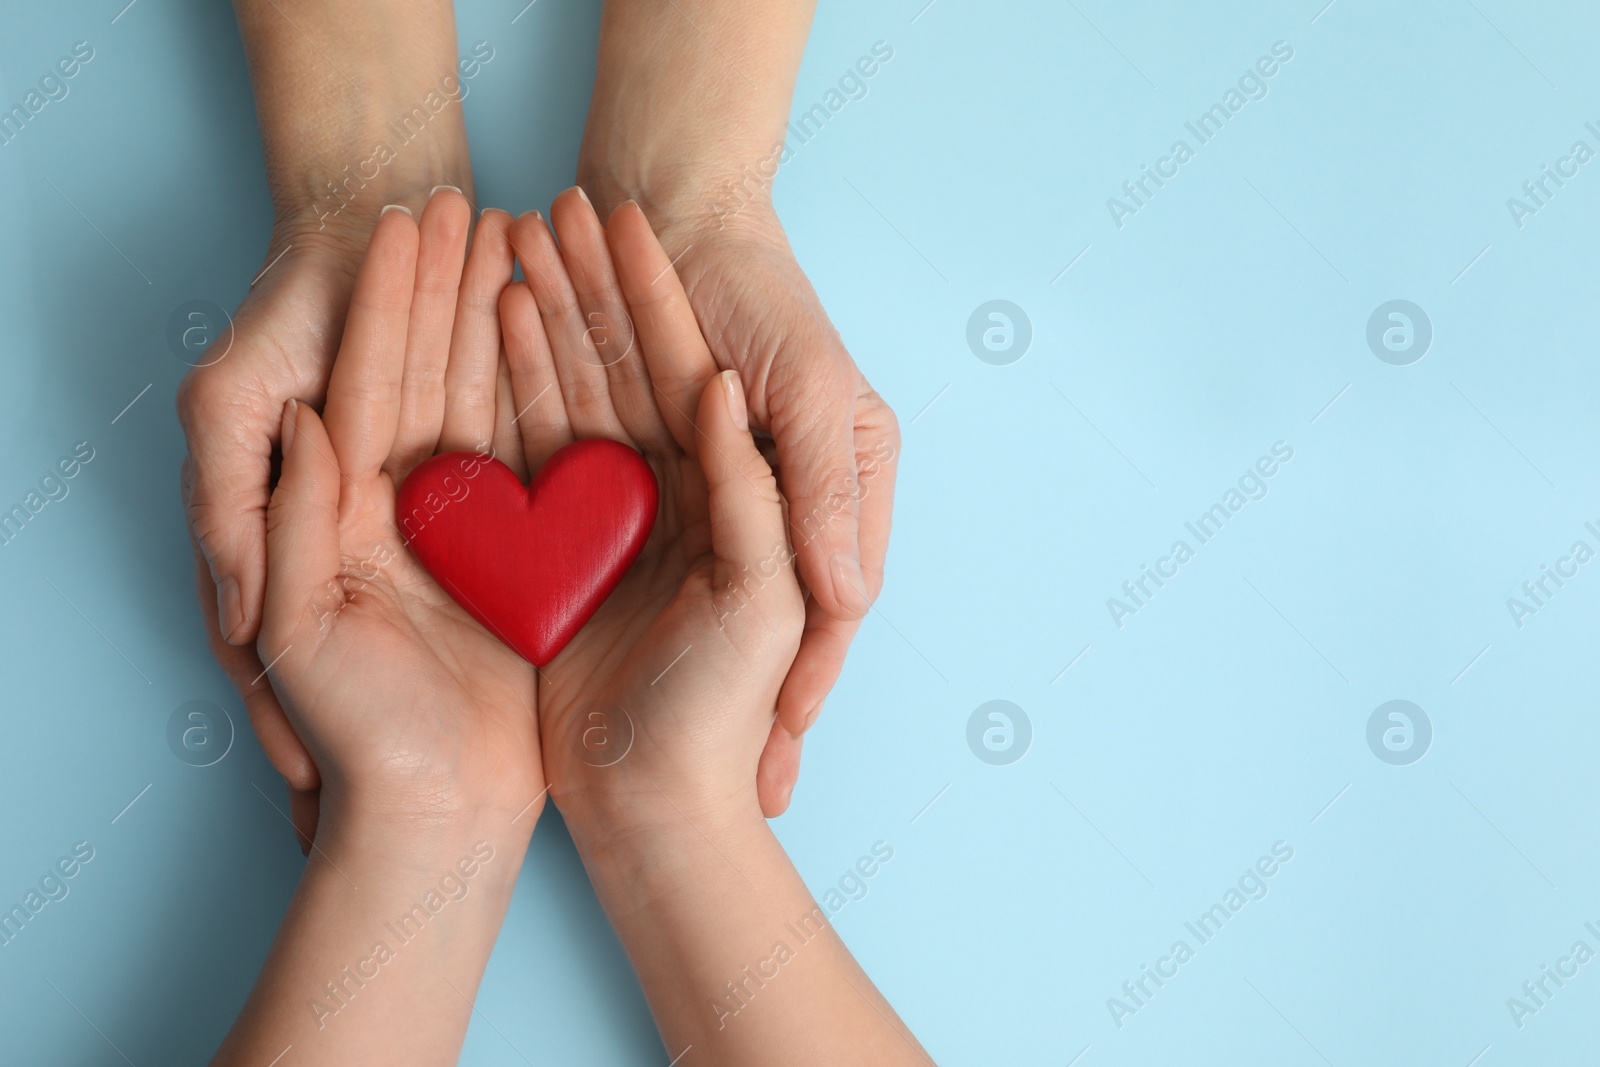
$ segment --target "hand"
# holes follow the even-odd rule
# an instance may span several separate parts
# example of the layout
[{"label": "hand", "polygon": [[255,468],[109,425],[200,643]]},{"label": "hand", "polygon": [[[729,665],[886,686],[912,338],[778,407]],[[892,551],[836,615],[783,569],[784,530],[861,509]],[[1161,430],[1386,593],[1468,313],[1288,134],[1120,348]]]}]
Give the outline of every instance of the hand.
[{"label": "hand", "polygon": [[882,586],[901,436],[895,415],[857,369],[796,260],[770,204],[761,199],[722,215],[670,215],[658,220],[662,242],[675,263],[718,367],[736,369],[748,386],[751,423],[772,436],[780,487],[789,502],[788,527],[809,596],[803,642],[778,699],[778,720],[761,765],[762,806],[769,816],[785,811],[799,771],[800,737],[815,721],[842,668],[849,645]]},{"label": "hand", "polygon": [[[316,810],[317,768],[284,717],[255,653],[265,578],[265,515],[283,405],[291,398],[321,404],[359,265],[382,205],[402,202],[420,210],[431,189],[445,182],[472,192],[465,129],[456,99],[463,95],[451,5],[410,5],[401,0],[364,0],[330,6],[310,0],[235,0],[234,7],[256,95],[267,185],[277,217],[259,277],[236,314],[225,356],[190,373],[179,392],[178,411],[190,448],[184,467],[184,498],[195,546],[197,587],[211,647],[240,694],[265,753],[289,784],[291,818],[308,841]],[[376,145],[399,141],[390,124],[433,92],[450,99],[380,167],[368,168]],[[373,34],[373,26],[404,25],[404,32]]]},{"label": "hand", "polygon": [[212,651],[243,698],[247,714],[269,760],[288,783],[292,819],[306,841],[310,839],[318,777],[316,767],[284,717],[253,647],[264,581],[264,525],[272,458],[284,403],[294,396],[320,404],[343,322],[360,250],[334,235],[306,234],[276,236],[269,246],[269,259],[280,257],[236,312],[231,332],[221,335],[211,351],[226,353],[193,369],[180,387],[177,410],[191,449],[183,464],[182,486],[194,550],[196,586]]},{"label": "hand", "polygon": [[819,714],[823,699],[838,677],[850,641],[881,587],[900,439],[893,413],[861,376],[795,260],[770,204],[770,182],[784,142],[795,80],[813,13],[814,0],[776,0],[756,8],[739,0],[607,0],[594,87],[578,168],[579,180],[604,213],[632,197],[642,206],[677,268],[717,367],[738,370],[747,391],[750,422],[774,443],[780,486],[791,502],[789,529],[810,599],[802,645],[779,698],[778,717],[760,764],[759,787],[763,810],[770,816],[783,812],[798,775],[801,736]]},{"label": "hand", "polygon": [[355,287],[328,390],[325,425],[309,404],[289,400],[282,419],[283,473],[267,513],[267,576],[258,651],[293,730],[322,774],[322,810],[342,819],[349,811],[387,813],[425,829],[495,814],[530,831],[544,792],[537,734],[534,669],[467,615],[415,563],[394,524],[396,486],[416,464],[437,450],[491,450],[491,442],[515,440],[509,409],[497,420],[499,336],[494,306],[512,271],[505,213],[486,212],[478,226],[470,262],[462,269],[472,211],[463,195],[445,190],[432,197],[418,225],[403,211],[388,212],[379,220]]},{"label": "hand", "polygon": [[642,554],[596,615],[541,674],[539,714],[545,764],[553,797],[578,836],[626,825],[619,810],[721,822],[731,812],[760,819],[755,770],[773,726],[775,700],[800,642],[804,614],[776,482],[748,429],[743,391],[734,372],[718,373],[675,274],[637,205],[623,204],[604,231],[589,202],[576,189],[560,196],[551,210],[555,237],[536,213],[519,218],[511,236],[529,283],[506,288],[501,300],[502,327],[530,470],[573,438],[608,437],[640,448],[659,479],[660,513]]},{"label": "hand", "polygon": [[437,450],[500,452],[524,474],[500,343],[496,302],[512,275],[508,214],[485,211],[467,256],[471,211],[465,196],[453,190],[433,194],[418,224],[400,210],[380,217],[357,280],[327,393],[325,422],[309,404],[290,399],[282,414],[283,469],[266,514],[267,577],[258,647],[291,730],[322,772],[315,845],[256,986],[213,1063],[260,1065],[292,1046],[297,1063],[455,1062],[470,1018],[472,1002],[508,906],[545,791],[536,717],[535,669],[475,622],[419,568],[395,529],[395,488],[416,464]]},{"label": "hand", "polygon": [[777,481],[752,436],[738,372],[718,369],[670,262],[636,204],[614,211],[604,232],[589,203],[574,191],[558,198],[551,212],[560,250],[537,215],[518,220],[514,241],[530,284],[506,289],[501,304],[508,359],[527,415],[539,412],[537,437],[528,441],[530,468],[573,437],[608,436],[642,449],[660,482],[660,514],[640,558],[593,619],[541,674],[539,719],[546,772],[586,869],[640,980],[670,1056],[688,1049],[705,1065],[918,1064],[929,1060],[839,938],[763,817],[755,770],[773,730],[775,702],[801,640],[805,612]]}]

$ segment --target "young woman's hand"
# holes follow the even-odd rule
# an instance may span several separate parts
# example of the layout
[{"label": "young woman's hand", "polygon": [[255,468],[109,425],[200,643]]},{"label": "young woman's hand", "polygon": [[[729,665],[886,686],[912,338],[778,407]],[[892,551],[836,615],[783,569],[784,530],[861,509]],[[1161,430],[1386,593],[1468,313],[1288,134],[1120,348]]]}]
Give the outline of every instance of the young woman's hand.
[{"label": "young woman's hand", "polygon": [[[484,213],[464,272],[462,268],[473,211],[460,193],[447,189],[432,196],[418,224],[406,212],[390,211],[379,221],[355,286],[349,317],[328,387],[325,419],[305,403],[289,402],[282,417],[283,471],[267,513],[267,585],[258,652],[290,724],[320,771],[322,818],[378,812],[426,830],[492,810],[509,819],[542,794],[533,668],[468,616],[415,562],[395,525],[395,488],[417,463],[438,451],[481,450],[515,437],[510,411],[499,411],[499,335],[494,303],[513,271],[505,213]],[[521,825],[531,828],[538,804]]]},{"label": "young woman's hand", "polygon": [[506,289],[501,314],[531,468],[573,437],[609,436],[642,449],[661,485],[659,515],[643,555],[574,641],[541,672],[539,718],[550,786],[601,900],[640,978],[666,1046],[666,1058],[717,1067],[925,1064],[926,1056],[840,940],[765,821],[761,794],[784,784],[760,778],[774,746],[794,741],[776,720],[779,695],[801,645],[806,613],[779,486],[750,432],[744,390],[735,371],[718,369],[671,263],[636,205],[622,204],[603,231],[588,201],[569,192],[551,210],[560,248],[537,215],[518,220],[514,241],[530,284]]},{"label": "young woman's hand", "polygon": [[281,418],[282,472],[266,514],[266,588],[257,647],[294,743],[303,745],[320,774],[320,797],[302,803],[297,826],[315,826],[308,862],[255,988],[214,1062],[220,1064],[444,1063],[458,1057],[479,982],[501,926],[545,792],[537,726],[535,670],[450,600],[412,558],[395,526],[395,487],[416,464],[437,450],[505,450],[517,435],[502,377],[496,300],[512,275],[508,214],[485,212],[467,255],[472,209],[459,191],[435,192],[418,222],[396,210],[381,217],[357,277],[322,418],[309,403],[289,401]]},{"label": "young woman's hand", "polygon": [[798,648],[805,615],[775,478],[750,434],[742,387],[735,372],[718,372],[670,265],[636,204],[623,205],[604,230],[588,201],[574,190],[558,198],[552,209],[555,236],[536,213],[517,220],[512,239],[529,283],[507,288],[501,302],[508,361],[530,470],[574,438],[609,437],[642,450],[661,488],[658,518],[642,554],[618,588],[566,649],[541,672],[540,717],[545,763],[553,797],[579,833],[629,824],[632,814],[719,818],[731,812],[760,816],[756,770],[773,728],[777,695]]}]

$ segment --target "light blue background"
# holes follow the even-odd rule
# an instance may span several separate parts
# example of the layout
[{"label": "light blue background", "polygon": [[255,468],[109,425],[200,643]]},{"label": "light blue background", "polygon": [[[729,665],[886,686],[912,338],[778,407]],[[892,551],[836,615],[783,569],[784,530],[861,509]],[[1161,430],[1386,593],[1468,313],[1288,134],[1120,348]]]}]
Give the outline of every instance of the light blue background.
[{"label": "light blue background", "polygon": [[[895,57],[782,171],[775,195],[798,253],[861,367],[901,415],[905,442],[888,584],[806,749],[804,776],[778,832],[819,896],[880,839],[896,853],[837,927],[941,1064],[1547,1064],[1589,1062],[1600,1005],[1600,961],[1590,963],[1519,1030],[1505,1003],[1600,921],[1594,646],[1600,563],[1589,564],[1519,630],[1505,601],[1600,519],[1594,322],[1600,162],[1591,163],[1519,230],[1505,202],[1600,119],[1593,5],[1477,0],[1181,3],[824,2],[795,92],[799,112],[881,39]],[[8,108],[77,39],[97,56],[0,156],[0,506],[10,508],[80,439],[97,457],[0,555],[0,902],[8,906],[79,839],[98,855],[0,956],[0,1061],[22,1064],[198,1064],[215,1047],[248,991],[300,868],[274,777],[202,639],[176,479],[184,446],[171,401],[183,369],[162,336],[173,307],[199,297],[233,308],[258,269],[270,220],[244,58],[227,4],[158,0],[92,2],[9,6],[0,51],[0,98]],[[464,1050],[464,1064],[666,1064],[638,988],[553,811],[539,827]],[[517,211],[546,204],[572,174],[592,70],[598,0],[508,0],[463,2],[459,38],[497,49],[466,103],[481,200]],[[1295,58],[1121,230],[1105,203],[1280,39]],[[1121,630],[1105,604],[1280,439],[1295,458]],[[1121,1029],[1106,1004],[1236,880],[1280,839],[1294,860]],[[221,702],[241,733],[227,759],[196,770],[167,751],[167,716],[191,698]],[[1420,363],[1388,366],[1366,347],[1367,316],[1395,297],[1422,305],[1436,334]],[[1366,746],[1367,717],[1393,697],[1423,706],[1436,734],[1420,763],[1388,766]],[[1013,366],[981,363],[964,340],[972,309],[1000,297],[1026,309],[1034,342]],[[996,697],[1026,709],[1034,739],[1019,763],[991,767],[967,749],[967,716]]]}]

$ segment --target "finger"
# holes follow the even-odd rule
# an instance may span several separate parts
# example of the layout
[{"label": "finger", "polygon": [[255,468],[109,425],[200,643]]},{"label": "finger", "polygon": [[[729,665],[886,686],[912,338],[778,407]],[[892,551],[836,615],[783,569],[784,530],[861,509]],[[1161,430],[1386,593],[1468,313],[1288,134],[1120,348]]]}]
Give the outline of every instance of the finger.
[{"label": "finger", "polygon": [[809,729],[822,709],[823,703],[840,675],[849,646],[860,626],[859,620],[838,620],[831,616],[813,597],[807,600],[805,627],[799,648],[780,691],[777,706],[778,720],[789,733],[799,735]]},{"label": "finger", "polygon": [[718,373],[704,388],[698,407],[697,423],[703,437],[699,457],[707,486],[712,547],[718,561],[718,585],[749,570],[764,575],[775,567],[779,576],[790,575],[788,582],[798,603],[798,592],[789,569],[783,522],[783,507],[772,472],[756,447],[750,433],[744,395],[736,370]]},{"label": "finger", "polygon": [[513,226],[512,240],[528,286],[538,306],[554,362],[571,431],[576,438],[604,437],[632,445],[618,417],[610,396],[607,372],[590,350],[589,323],[584,321],[578,300],[551,232],[536,212],[520,217]]},{"label": "finger", "polygon": [[190,451],[183,468],[184,499],[189,526],[207,563],[211,591],[202,590],[214,607],[213,628],[231,645],[248,646],[259,625],[265,573],[264,533],[272,450],[277,429],[278,406],[254,393],[241,394],[214,366],[192,371],[180,390],[178,408]]},{"label": "finger", "polygon": [[[859,540],[865,589],[869,600],[875,600],[882,588],[900,443],[898,425],[892,410],[863,382],[857,406],[855,437],[860,515]],[[799,733],[813,726],[825,698],[841,672],[849,645],[859,627],[859,621],[833,618],[814,597],[808,601],[806,625],[799,650],[778,699],[778,718],[792,733]]]},{"label": "finger", "polygon": [[212,594],[210,570],[197,544],[194,551],[195,575],[212,650],[225,673],[242,697],[249,722],[268,760],[293,790],[315,788],[321,779],[309,753],[292,728],[269,684],[263,676],[263,665],[253,646],[235,646],[222,641],[216,630],[215,598]]},{"label": "finger", "polygon": [[886,555],[891,529],[893,501],[901,443],[898,421],[892,410],[863,379],[856,407],[855,440],[859,511],[859,551],[868,600],[875,600],[882,588]]},{"label": "finger", "polygon": [[291,788],[289,792],[289,808],[290,820],[295,830],[298,843],[303,855],[309,856],[312,843],[314,840],[319,819],[320,797],[320,789],[315,789],[302,791]]},{"label": "finger", "polygon": [[418,228],[406,210],[386,208],[377,223],[355,284],[342,342],[330,379],[326,408],[327,432],[343,475],[360,485],[377,474],[395,444],[409,318],[415,280],[418,245]]},{"label": "finger", "polygon": [[660,414],[627,305],[613,269],[606,234],[589,200],[578,188],[573,195],[560,195],[552,205],[551,218],[561,254],[586,326],[586,344],[579,357],[601,364],[607,373],[610,397],[620,423],[636,445],[648,455],[661,457],[678,452]]},{"label": "finger", "polygon": [[697,446],[693,419],[704,384],[718,369],[675,269],[650,227],[642,210],[631,199],[612,213],[606,234],[620,287],[626,299],[660,413],[676,442],[687,454],[695,455]]},{"label": "finger", "polygon": [[507,360],[498,360],[498,378],[496,392],[495,424],[492,440],[492,454],[506,464],[524,482],[528,481],[529,472],[522,446],[522,440],[515,423],[517,411],[513,404],[513,389]]},{"label": "finger", "polygon": [[315,412],[308,406],[290,400],[284,414],[282,472],[268,512],[268,574],[261,649],[270,664],[276,662],[295,642],[304,641],[325,624],[328,612],[341,605],[326,603],[330,597],[339,597],[335,580],[341,567],[338,520],[340,496],[340,474],[327,433]]},{"label": "finger", "polygon": [[528,286],[512,285],[505,288],[500,297],[500,313],[507,361],[512,387],[513,421],[520,434],[522,450],[530,472],[537,471],[554,452],[574,439],[563,401],[554,360],[536,302]]},{"label": "finger", "polygon": [[512,282],[514,263],[510,240],[512,217],[504,211],[486,210],[478,221],[464,272],[449,349],[444,426],[437,446],[444,451],[486,450],[492,438],[496,416],[496,389],[502,344],[498,304],[501,294]]},{"label": "finger", "polygon": [[443,186],[430,197],[420,220],[413,293],[407,330],[399,416],[394,445],[386,465],[398,484],[411,469],[437,450],[445,413],[446,392],[445,381],[462,283],[464,258],[473,209],[460,191]]},{"label": "finger", "polygon": [[770,819],[782,815],[788,808],[794,787],[798,779],[803,738],[790,734],[780,723],[775,722],[758,764],[757,775],[758,800],[764,816]]},{"label": "finger", "polygon": [[810,381],[796,381],[769,402],[772,435],[775,440],[790,507],[790,539],[796,549],[803,579],[827,612],[839,619],[859,619],[871,606],[858,550],[859,508],[854,425],[859,375],[841,352],[841,358],[813,372]]}]

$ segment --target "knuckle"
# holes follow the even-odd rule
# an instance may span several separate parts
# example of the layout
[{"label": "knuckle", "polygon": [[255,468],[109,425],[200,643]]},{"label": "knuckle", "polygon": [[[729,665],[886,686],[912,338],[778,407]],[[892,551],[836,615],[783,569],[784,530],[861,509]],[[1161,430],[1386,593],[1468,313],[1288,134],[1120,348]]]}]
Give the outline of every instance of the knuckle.
[{"label": "knuckle", "polygon": [[190,432],[195,423],[200,412],[210,405],[204,403],[205,390],[209,389],[210,378],[201,373],[201,368],[196,368],[189,371],[180,381],[175,397],[175,405],[179,421],[186,433]]},{"label": "knuckle", "polygon": [[859,483],[855,469],[839,467],[828,470],[811,493],[797,495],[790,503],[789,528],[797,546],[803,548],[820,539],[827,540],[834,536],[848,537],[855,521],[859,500]]},{"label": "knuckle", "polygon": [[863,380],[861,393],[858,399],[858,428],[871,443],[871,451],[878,456],[887,445],[888,456],[879,456],[886,459],[898,454],[902,436],[899,418],[889,404]]},{"label": "knuckle", "polygon": [[902,438],[899,418],[892,408],[874,392],[870,394],[880,421],[881,435],[882,439],[890,443],[897,453]]},{"label": "knuckle", "polygon": [[776,477],[771,467],[759,451],[752,449],[746,455],[742,456],[738,464],[738,478],[749,486],[751,496],[763,505],[771,507],[779,506],[783,499],[778,486]]},{"label": "knuckle", "polygon": [[[241,489],[221,497],[215,497],[197,488],[190,495],[186,508],[190,530],[209,561],[220,555],[241,551],[248,553],[264,531],[263,521],[271,503],[265,500],[258,500],[255,492]],[[258,493],[264,495],[266,489],[262,486]]]},{"label": "knuckle", "polygon": [[208,560],[214,558],[227,525],[221,516],[216,505],[208,501],[191,499],[188,506],[188,518],[191,531],[195,539],[200,545]]},{"label": "knuckle", "polygon": [[718,627],[725,630],[735,623],[745,639],[757,641],[759,647],[783,653],[785,663],[792,661],[805,628],[806,612],[805,599],[795,572],[795,552],[786,540],[779,540],[775,548],[756,561],[730,566],[722,572],[712,599],[712,607]]},{"label": "knuckle", "polygon": [[193,435],[196,430],[210,430],[240,425],[242,415],[253,421],[272,400],[265,390],[242,379],[225,363],[192,369],[180,383],[176,398],[178,417],[187,435]]}]

